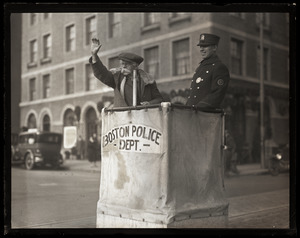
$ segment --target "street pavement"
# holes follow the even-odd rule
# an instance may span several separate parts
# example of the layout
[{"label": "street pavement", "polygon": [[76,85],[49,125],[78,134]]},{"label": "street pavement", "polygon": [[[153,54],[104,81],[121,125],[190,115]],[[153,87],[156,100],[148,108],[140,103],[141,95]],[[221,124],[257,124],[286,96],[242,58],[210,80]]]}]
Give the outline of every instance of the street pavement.
[{"label": "street pavement", "polygon": [[[289,213],[290,209],[289,202],[289,188],[284,189],[259,193],[247,195],[228,197],[229,205],[228,226],[225,228],[250,228],[289,229]],[[96,167],[86,160],[66,160],[64,166],[66,169],[74,171],[82,171],[94,173],[100,173],[101,164],[100,161],[97,161]],[[95,228],[96,224],[96,216],[66,221],[59,224],[55,224],[56,228],[72,227],[77,228]],[[262,169],[259,164],[248,164],[246,165],[241,165],[237,166],[240,173],[233,176],[242,176],[261,175],[269,173],[267,169]],[[225,182],[230,180],[230,178],[225,178]]]},{"label": "street pavement", "polygon": [[[96,172],[101,172],[101,162],[97,160],[96,167],[91,163],[87,160],[72,160],[68,159],[67,161],[66,159],[63,166],[68,169],[73,171],[77,171]],[[256,175],[267,174],[269,170],[262,168],[261,169],[261,165],[257,163],[253,164],[238,165],[237,168],[240,171],[239,176],[248,175]]]}]

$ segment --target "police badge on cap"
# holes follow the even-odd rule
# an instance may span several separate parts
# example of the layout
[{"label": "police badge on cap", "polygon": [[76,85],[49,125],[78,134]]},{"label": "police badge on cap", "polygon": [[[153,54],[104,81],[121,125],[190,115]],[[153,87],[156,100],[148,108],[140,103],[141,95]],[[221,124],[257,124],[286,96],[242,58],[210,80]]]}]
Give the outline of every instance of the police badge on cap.
[{"label": "police badge on cap", "polygon": [[214,45],[218,45],[220,37],[218,36],[213,34],[203,33],[204,34],[200,34],[199,43],[198,42],[197,46],[205,46]]}]

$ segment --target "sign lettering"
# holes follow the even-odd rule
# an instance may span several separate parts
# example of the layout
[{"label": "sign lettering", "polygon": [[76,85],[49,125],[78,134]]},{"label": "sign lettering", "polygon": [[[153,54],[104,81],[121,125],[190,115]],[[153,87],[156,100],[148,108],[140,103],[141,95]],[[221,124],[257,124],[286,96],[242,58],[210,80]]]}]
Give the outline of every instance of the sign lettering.
[{"label": "sign lettering", "polygon": [[146,126],[129,124],[131,125],[125,125],[113,128],[108,132],[104,135],[102,139],[103,141],[102,145],[103,149],[111,144],[119,150],[122,151],[134,152],[149,153],[160,153],[161,146],[162,140],[162,133],[156,129]]}]

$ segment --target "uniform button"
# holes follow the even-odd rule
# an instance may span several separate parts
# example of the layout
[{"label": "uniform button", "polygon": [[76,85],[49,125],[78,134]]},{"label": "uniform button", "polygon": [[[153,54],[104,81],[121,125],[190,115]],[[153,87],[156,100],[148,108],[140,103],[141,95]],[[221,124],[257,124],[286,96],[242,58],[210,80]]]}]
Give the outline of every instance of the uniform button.
[{"label": "uniform button", "polygon": [[197,87],[198,90],[200,87]]},{"label": "uniform button", "polygon": [[196,98],[196,95],[193,97]]},{"label": "uniform button", "polygon": [[209,71],[206,71],[206,73],[209,73]]},{"label": "uniform button", "polygon": [[216,64],[213,63],[212,65],[214,66]]},{"label": "uniform button", "polygon": [[190,98],[190,96],[187,97]]},{"label": "uniform button", "polygon": [[193,80],[192,81],[193,83]]},{"label": "uniform button", "polygon": [[192,90],[192,88],[189,89]]}]

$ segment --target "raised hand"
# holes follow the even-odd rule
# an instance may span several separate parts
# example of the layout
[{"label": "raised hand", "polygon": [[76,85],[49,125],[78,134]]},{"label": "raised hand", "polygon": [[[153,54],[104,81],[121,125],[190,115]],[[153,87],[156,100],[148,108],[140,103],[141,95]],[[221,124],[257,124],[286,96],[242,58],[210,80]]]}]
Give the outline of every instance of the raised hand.
[{"label": "raised hand", "polygon": [[101,46],[100,42],[98,38],[92,38],[91,51],[91,52],[93,56],[97,55],[97,54],[100,49],[102,45]]}]

